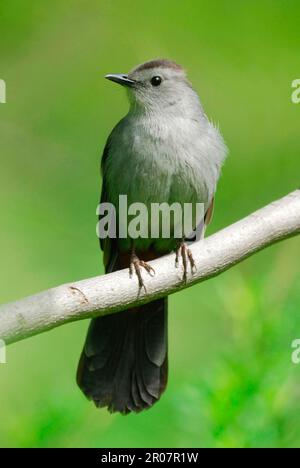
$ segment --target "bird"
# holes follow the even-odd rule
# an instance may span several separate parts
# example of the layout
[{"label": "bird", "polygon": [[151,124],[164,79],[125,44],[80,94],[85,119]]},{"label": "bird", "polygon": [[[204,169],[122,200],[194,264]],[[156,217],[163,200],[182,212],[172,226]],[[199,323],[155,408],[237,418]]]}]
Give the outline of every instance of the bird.
[{"label": "bird", "polygon": [[[168,59],[154,59],[137,66],[127,74],[107,74],[106,79],[125,87],[129,100],[129,111],[113,129],[106,143],[101,162],[102,182],[101,203],[109,202],[118,207],[119,196],[126,194],[129,205],[138,202],[150,207],[151,203],[180,203],[203,204],[205,213],[202,236],[212,217],[216,188],[228,150],[220,131],[208,118],[203,109],[199,96],[192,86],[183,67]],[[113,314],[92,319],[90,324],[77,370],[77,383],[87,398],[93,401],[98,408],[106,407],[111,413],[118,412],[122,414],[136,413],[150,408],[159,400],[167,385],[168,375],[168,336],[167,331],[168,301],[166,297]],[[187,280],[189,266],[192,274],[196,266],[189,245],[192,240],[174,238],[172,228],[169,238],[158,238],[146,237],[133,239],[129,236],[100,239],[106,274],[128,267],[131,276],[137,276],[138,289],[145,287],[143,274],[156,274],[148,262],[175,251],[176,266],[182,259],[183,281]]]}]

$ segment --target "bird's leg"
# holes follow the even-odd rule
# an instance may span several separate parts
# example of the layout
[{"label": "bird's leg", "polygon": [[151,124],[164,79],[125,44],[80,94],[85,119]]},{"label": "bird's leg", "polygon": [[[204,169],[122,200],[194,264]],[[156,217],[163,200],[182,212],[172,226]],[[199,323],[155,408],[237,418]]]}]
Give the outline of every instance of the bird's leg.
[{"label": "bird's leg", "polygon": [[134,273],[134,271],[138,278],[139,287],[144,289],[146,293],[146,288],[144,282],[142,278],[141,269],[141,267],[145,269],[149,274],[151,276],[155,275],[155,270],[147,263],[144,261],[139,259],[135,252],[135,251],[134,247],[132,247],[130,259],[130,260],[129,272],[131,279]]},{"label": "bird's leg", "polygon": [[188,264],[190,265],[192,274],[194,273],[196,269],[196,265],[191,251],[184,242],[185,241],[181,241],[178,245],[176,249],[176,253],[175,262],[176,269],[179,265],[179,258],[181,255],[183,267],[183,279],[186,283],[187,279],[187,276]]}]

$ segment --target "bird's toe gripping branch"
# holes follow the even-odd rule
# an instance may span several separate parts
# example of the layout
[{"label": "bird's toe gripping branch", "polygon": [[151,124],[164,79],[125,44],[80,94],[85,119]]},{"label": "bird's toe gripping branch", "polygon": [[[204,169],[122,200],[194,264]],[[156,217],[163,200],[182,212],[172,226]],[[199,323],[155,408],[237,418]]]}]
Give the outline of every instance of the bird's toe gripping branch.
[{"label": "bird's toe gripping branch", "polygon": [[175,265],[177,269],[179,266],[179,257],[183,258],[182,259],[183,269],[183,281],[186,282],[187,280],[188,265],[190,265],[192,275],[196,270],[196,265],[191,251],[184,242],[181,242],[178,246],[176,250]]},{"label": "bird's toe gripping branch", "polygon": [[131,279],[135,271],[135,273],[138,279],[139,287],[141,290],[143,287],[146,293],[146,288],[143,280],[141,272],[141,268],[143,268],[147,271],[150,276],[154,276],[155,272],[155,271],[148,263],[144,261],[139,259],[134,250],[131,252],[129,271],[130,277]]}]

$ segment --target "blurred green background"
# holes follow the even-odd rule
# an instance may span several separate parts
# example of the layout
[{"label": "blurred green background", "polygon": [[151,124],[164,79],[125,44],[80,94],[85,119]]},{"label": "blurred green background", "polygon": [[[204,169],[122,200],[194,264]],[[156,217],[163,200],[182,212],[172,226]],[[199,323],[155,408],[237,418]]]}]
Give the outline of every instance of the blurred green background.
[{"label": "blurred green background", "polygon": [[[95,231],[95,210],[100,193],[99,160],[106,138],[114,124],[125,114],[128,107],[124,91],[103,79],[106,73],[127,71],[140,62],[157,57],[168,57],[184,65],[211,119],[219,125],[230,149],[230,156],[224,168],[218,191],[216,208],[211,233],[299,187],[300,161],[300,106],[291,103],[291,81],[300,77],[299,1],[295,0],[144,1],[138,0],[54,0],[50,3],[33,0],[2,0],[0,4],[0,77],[7,82],[7,104],[0,104],[0,204],[1,210],[0,253],[1,262],[0,301],[5,303],[62,283],[96,275],[103,272]],[[219,277],[170,297],[169,331],[170,365],[169,386],[161,401],[148,412],[129,416],[111,415],[105,410],[98,410],[82,396],[75,383],[75,372],[88,321],[70,324],[11,346],[7,351],[7,365],[0,364],[0,445],[26,447],[225,447],[300,446],[300,367],[291,363],[291,341],[300,337],[300,298],[299,237],[284,242],[258,254]]]}]

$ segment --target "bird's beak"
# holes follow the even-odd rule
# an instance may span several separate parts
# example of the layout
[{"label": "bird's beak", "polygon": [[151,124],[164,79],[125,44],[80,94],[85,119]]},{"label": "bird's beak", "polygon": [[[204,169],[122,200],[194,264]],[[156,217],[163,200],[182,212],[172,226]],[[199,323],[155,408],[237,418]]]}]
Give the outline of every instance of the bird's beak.
[{"label": "bird's beak", "polygon": [[132,87],[135,82],[135,81],[128,78],[128,75],[124,74],[109,74],[104,77],[109,80],[125,86]]}]

